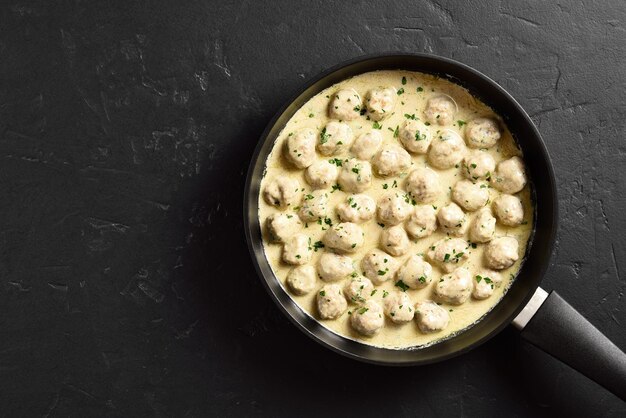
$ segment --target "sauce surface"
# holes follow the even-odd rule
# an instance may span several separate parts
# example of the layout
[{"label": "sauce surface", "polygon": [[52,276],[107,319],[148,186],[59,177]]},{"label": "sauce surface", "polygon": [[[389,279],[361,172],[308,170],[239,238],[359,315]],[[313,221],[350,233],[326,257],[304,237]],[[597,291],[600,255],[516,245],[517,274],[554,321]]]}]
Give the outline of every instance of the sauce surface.
[{"label": "sauce surface", "polygon": [[[353,89],[364,99],[370,90],[391,87],[396,89],[395,106],[392,113],[379,121],[369,120],[365,113],[350,121],[342,121],[350,126],[356,138],[365,133],[376,130],[383,136],[383,144],[401,144],[396,134],[408,118],[424,119],[424,113],[429,99],[443,94],[453,98],[458,108],[452,124],[446,126],[430,125],[433,135],[441,130],[448,129],[457,132],[463,139],[467,123],[475,118],[488,117],[499,121],[501,137],[495,146],[480,150],[491,155],[497,163],[515,156],[523,157],[506,126],[496,114],[462,87],[445,80],[423,73],[396,70],[365,73],[343,81],[321,92],[312,98],[294,114],[279,135],[267,160],[259,198],[259,219],[263,229],[263,243],[266,257],[276,277],[300,308],[327,328],[345,337],[371,345],[397,349],[429,345],[453,335],[477,322],[499,302],[511,284],[520,268],[532,230],[534,212],[528,183],[515,196],[521,200],[524,211],[522,224],[508,227],[497,221],[494,237],[508,236],[516,238],[519,244],[519,259],[510,267],[500,270],[502,281],[490,297],[481,300],[471,297],[459,306],[443,302],[434,293],[435,285],[446,272],[433,262],[433,281],[423,289],[405,289],[413,304],[426,300],[434,300],[449,313],[449,323],[442,331],[429,333],[421,332],[415,320],[398,325],[385,316],[384,326],[374,336],[365,336],[355,331],[350,323],[349,316],[357,314],[358,305],[348,303],[348,309],[336,319],[320,319],[316,302],[319,290],[326,283],[317,276],[314,290],[304,295],[296,295],[285,283],[292,266],[282,261],[283,244],[272,241],[265,225],[268,216],[282,212],[298,217],[297,207],[280,208],[269,204],[263,197],[263,191],[269,182],[279,177],[296,179],[300,186],[299,194],[305,196],[313,191],[305,177],[305,170],[297,168],[285,158],[283,150],[288,136],[305,128],[313,129],[319,136],[328,122],[334,120],[329,117],[329,101],[338,90]],[[451,189],[457,181],[465,179],[462,163],[449,169],[437,169],[428,163],[428,154],[411,154],[411,166],[397,176],[381,177],[373,175],[371,187],[362,192],[377,201],[384,194],[392,191],[405,195],[405,179],[412,170],[419,167],[429,167],[438,173],[442,191],[435,201],[428,203],[438,210],[451,202]],[[303,222],[299,232],[308,236],[315,247],[308,265],[316,267],[319,258],[327,249],[320,246],[327,228],[340,223],[335,208],[352,194],[337,188],[335,180],[330,188],[323,189],[328,194],[328,215],[316,221]],[[370,220],[359,225],[364,231],[364,245],[357,251],[347,255],[352,259],[354,271],[362,275],[361,260],[371,249],[380,248],[380,235],[384,229],[375,216]],[[417,239],[410,239],[410,248],[406,254],[394,258],[401,264],[414,254],[426,257],[431,245],[448,236],[439,225],[432,235]],[[468,242],[468,258],[464,265],[472,274],[485,267],[483,252],[487,243],[469,243],[468,232],[460,237]],[[388,293],[402,291],[394,278],[374,287],[376,291],[370,297],[382,303]],[[337,155],[325,156],[316,151],[316,160],[348,159],[354,156],[347,148]],[[490,185],[488,207],[502,193]],[[478,212],[465,211],[470,225]],[[351,278],[347,277],[336,283],[343,287]]]}]

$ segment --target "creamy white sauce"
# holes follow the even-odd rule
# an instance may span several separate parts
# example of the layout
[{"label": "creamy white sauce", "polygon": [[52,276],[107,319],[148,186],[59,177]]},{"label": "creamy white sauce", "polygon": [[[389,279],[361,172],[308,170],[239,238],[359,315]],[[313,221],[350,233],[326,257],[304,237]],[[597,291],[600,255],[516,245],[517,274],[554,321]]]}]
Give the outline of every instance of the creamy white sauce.
[{"label": "creamy white sauce", "polygon": [[[393,132],[406,121],[405,114],[414,115],[422,120],[427,99],[443,93],[453,98],[458,105],[458,111],[454,118],[454,124],[443,127],[430,126],[434,134],[439,129],[452,129],[463,137],[465,125],[456,121],[468,122],[477,117],[499,118],[493,111],[463,88],[446,80],[422,73],[402,71],[379,71],[359,75],[330,87],[312,98],[294,114],[277,138],[273,149],[267,160],[265,175],[261,185],[261,192],[269,181],[284,176],[298,179],[304,196],[312,191],[304,176],[304,170],[296,169],[286,161],[283,155],[284,142],[289,134],[304,128],[311,128],[318,134],[329,120],[328,113],[329,99],[336,90],[353,88],[363,99],[372,88],[394,87],[405,92],[397,96],[394,112],[385,119],[377,123],[362,116],[346,123],[352,128],[355,138],[379,125],[385,144],[400,144]],[[259,201],[259,220],[263,227],[264,247],[267,259],[277,278],[298,305],[307,313],[329,329],[343,336],[371,345],[392,348],[405,348],[429,345],[471,326],[481,318],[499,302],[511,284],[522,263],[532,228],[534,212],[530,196],[530,186],[526,185],[522,191],[515,195],[521,199],[524,211],[524,224],[514,227],[507,227],[497,223],[495,236],[513,236],[519,241],[519,259],[509,268],[500,271],[503,281],[501,286],[496,287],[492,296],[483,300],[471,299],[459,306],[440,303],[449,312],[450,322],[444,330],[428,334],[420,332],[415,320],[398,326],[386,317],[384,327],[373,337],[362,336],[350,327],[349,312],[354,313],[356,305],[350,304],[347,311],[335,320],[320,320],[316,305],[316,295],[325,282],[317,278],[316,289],[303,296],[297,296],[286,286],[286,278],[293,267],[281,261],[282,244],[271,242],[264,226],[267,216],[282,210],[266,203],[261,194]],[[404,194],[404,179],[414,168],[427,166],[427,155],[411,154],[412,165],[406,172],[395,177],[381,178],[373,176],[371,187],[364,192],[376,201],[384,192],[397,191]],[[357,252],[351,255],[355,272],[361,273],[360,260],[371,249],[378,248],[382,228],[375,217],[361,225],[365,234],[365,245]],[[433,205],[440,208],[451,202],[450,189],[456,182],[465,178],[460,167],[443,170],[433,169],[438,173],[443,191]],[[507,128],[501,123],[504,129],[497,145],[484,151],[490,153],[497,163],[513,156],[522,156]],[[439,226],[433,235],[417,240],[411,240],[409,253],[395,258],[400,264],[414,254],[425,255],[431,245],[446,236]],[[432,292],[443,273],[433,262],[433,280],[426,288],[406,291],[413,304],[425,300],[438,300]],[[475,248],[469,247],[469,260],[462,266],[469,269],[473,275],[484,266],[482,255],[486,244],[477,244]],[[338,204],[344,202],[349,194],[328,188],[329,204],[328,218],[334,224],[340,222],[334,209]],[[324,223],[310,222],[299,231],[310,237],[312,243],[319,242],[328,226]],[[375,287],[376,293],[371,297],[382,303],[385,292],[399,291],[395,278]],[[342,154],[325,157],[317,152],[317,160],[352,157],[347,148]],[[314,252],[309,265],[316,266],[319,257],[326,250],[322,248]],[[490,187],[490,205],[501,193]],[[467,212],[468,222],[472,221],[478,212]],[[297,217],[297,212],[291,207],[284,211]],[[343,287],[349,278],[337,282]],[[461,239],[469,240],[467,232]],[[406,84],[401,84],[404,77]]]}]

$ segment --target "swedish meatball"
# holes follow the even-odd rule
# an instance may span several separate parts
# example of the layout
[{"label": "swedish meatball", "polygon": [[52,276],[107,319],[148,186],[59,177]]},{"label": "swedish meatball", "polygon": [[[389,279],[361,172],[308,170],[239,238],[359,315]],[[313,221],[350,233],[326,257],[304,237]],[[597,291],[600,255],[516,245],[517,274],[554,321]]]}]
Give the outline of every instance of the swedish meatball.
[{"label": "swedish meatball", "polygon": [[432,139],[432,134],[429,127],[428,127],[421,121],[413,119],[408,119],[403,124],[399,130],[398,135],[400,141],[407,151],[416,154],[426,154],[431,143]]},{"label": "swedish meatball", "polygon": [[310,238],[307,235],[299,233],[288,238],[283,245],[282,260],[286,263],[292,265],[302,265],[308,263],[311,259],[312,253],[312,249],[309,245]]},{"label": "swedish meatball", "polygon": [[469,231],[469,237],[472,242],[484,243],[488,242],[493,238],[495,231],[496,219],[492,214],[490,208],[486,207],[479,211],[473,221]]},{"label": "swedish meatball", "polygon": [[456,132],[449,130],[444,130],[436,135],[432,141],[428,155],[428,162],[434,167],[440,169],[448,169],[453,167],[461,162],[466,152],[466,147],[461,137]]},{"label": "swedish meatball", "polygon": [[441,208],[437,215],[438,223],[445,232],[451,235],[458,236],[464,235],[469,225],[465,214],[461,208],[455,203],[451,202],[451,203]]},{"label": "swedish meatball", "polygon": [[334,121],[329,121],[320,133],[317,148],[322,155],[329,156],[339,154],[345,150],[350,148],[354,139],[354,135],[350,126],[345,123]]},{"label": "swedish meatball", "polygon": [[450,125],[454,122],[454,118],[458,110],[457,104],[452,97],[445,95],[439,95],[429,99],[424,111],[424,115],[427,121],[432,124],[436,124],[441,126]]},{"label": "swedish meatball", "polygon": [[412,289],[420,289],[425,287],[432,282],[433,275],[432,272],[432,266],[421,257],[416,255],[413,255],[404,262],[397,271],[396,278],[404,283]]},{"label": "swedish meatball", "polygon": [[306,168],[312,164],[315,160],[316,155],[315,151],[316,135],[315,131],[306,127],[292,134],[290,134],[285,142],[285,157],[291,164],[297,168],[302,169]]},{"label": "swedish meatball", "polygon": [[460,206],[467,211],[473,212],[485,206],[489,199],[489,192],[486,184],[479,182],[475,183],[469,180],[460,180],[453,186],[452,193],[452,199]]},{"label": "swedish meatball", "polygon": [[506,194],[503,194],[494,200],[493,206],[496,217],[501,224],[507,226],[516,226],[522,223],[524,216],[524,212],[521,200],[518,197]]},{"label": "swedish meatball", "polygon": [[511,194],[517,193],[523,189],[527,182],[523,160],[516,156],[498,163],[495,173],[491,177],[491,183],[495,188],[504,193]]},{"label": "swedish meatball", "polygon": [[399,291],[393,291],[387,295],[387,296],[384,300],[384,310],[386,315],[390,318],[392,322],[400,324],[408,322],[412,320],[415,314],[412,301],[411,300],[407,293]]},{"label": "swedish meatball", "polygon": [[493,270],[485,269],[477,271],[474,277],[474,285],[472,295],[475,299],[485,299],[489,297],[493,294],[495,288],[500,286],[502,279],[501,274]]},{"label": "swedish meatball", "polygon": [[375,284],[380,284],[392,278],[398,268],[398,262],[388,254],[377,249],[373,249],[365,255],[361,261],[361,266],[364,275],[368,278]]},{"label": "swedish meatball", "polygon": [[489,153],[481,151],[475,151],[465,156],[463,166],[464,168],[463,173],[469,180],[488,180],[495,169],[495,160]]},{"label": "swedish meatball", "polygon": [[326,217],[327,213],[328,199],[328,192],[324,190],[316,190],[303,196],[298,213],[300,219],[304,222],[310,222]]},{"label": "swedish meatball", "polygon": [[303,265],[294,268],[287,274],[287,283],[292,292],[296,295],[304,295],[310,292],[314,289],[316,284],[315,269],[309,265]]},{"label": "swedish meatball", "polygon": [[435,293],[441,301],[455,305],[463,304],[469,297],[473,288],[472,278],[468,269],[461,267],[456,269],[452,272],[441,277],[441,279],[436,284],[435,289]]},{"label": "swedish meatball", "polygon": [[305,179],[310,186],[315,189],[319,189],[328,188],[336,182],[338,175],[338,169],[335,164],[326,160],[318,160],[308,167],[305,172]]},{"label": "swedish meatball", "polygon": [[373,157],[372,164],[376,174],[383,177],[390,176],[396,176],[407,170],[411,164],[411,157],[404,148],[394,144],[390,144],[385,146]]},{"label": "swedish meatball", "polygon": [[367,299],[362,305],[355,309],[350,316],[350,323],[353,329],[364,336],[371,336],[375,334],[383,327],[384,323],[383,310],[381,305],[378,301],[371,299]]},{"label": "swedish meatball", "polygon": [[274,213],[267,217],[266,222],[267,230],[272,241],[277,242],[282,242],[302,229],[302,224],[299,218],[294,215],[283,213]]},{"label": "swedish meatball", "polygon": [[375,89],[368,91],[366,95],[366,102],[367,114],[372,120],[379,121],[390,115],[393,111],[397,95],[396,93],[396,89],[392,87],[386,87],[388,88]]},{"label": "swedish meatball", "polygon": [[300,185],[298,180],[287,177],[278,177],[267,184],[263,192],[264,199],[269,204],[284,209],[295,204],[299,201],[301,195],[300,190]]},{"label": "swedish meatball", "polygon": [[405,196],[398,193],[388,192],[381,197],[378,201],[378,207],[377,212],[378,218],[384,225],[396,225],[403,222],[410,216],[412,208],[411,204],[406,201],[407,199]]},{"label": "swedish meatball", "polygon": [[327,282],[336,281],[348,277],[354,270],[352,264],[352,260],[349,256],[340,255],[328,252],[324,252],[317,261],[317,268],[318,276],[323,280]]},{"label": "swedish meatball", "polygon": [[469,255],[467,250],[468,246],[467,242],[459,238],[445,238],[438,241],[431,246],[427,254],[428,258],[434,263],[438,265],[441,269],[447,273],[462,265],[467,260]]},{"label": "swedish meatball", "polygon": [[519,258],[518,249],[519,251],[519,245],[517,239],[509,236],[494,238],[487,246],[484,253],[484,260],[487,267],[497,270],[501,270],[512,266]]},{"label": "swedish meatball", "polygon": [[501,136],[500,129],[497,122],[495,120],[488,118],[476,118],[467,123],[465,130],[465,138],[468,146],[472,148],[488,148],[492,147],[497,143]]},{"label": "swedish meatball", "polygon": [[356,303],[360,303],[364,301],[372,296],[374,291],[374,287],[371,281],[367,278],[360,275],[355,277],[348,281],[344,288],[344,292],[349,302]]},{"label": "swedish meatball", "polygon": [[344,296],[340,284],[326,284],[319,290],[316,298],[318,311],[321,319],[334,319],[340,316],[347,308],[347,302]]},{"label": "swedish meatball", "polygon": [[329,103],[329,117],[335,119],[349,121],[356,119],[360,115],[361,105],[361,99],[357,92],[352,89],[343,89],[334,93]]},{"label": "swedish meatball", "polygon": [[366,161],[360,161],[356,159],[349,159],[351,160],[344,161],[338,177],[338,182],[342,190],[347,192],[358,193],[365,191],[371,186],[372,178],[372,171],[370,163]]},{"label": "swedish meatball", "polygon": [[448,311],[434,302],[426,299],[425,301],[419,302],[415,305],[415,317],[420,331],[424,333],[430,333],[440,331],[447,327],[450,320]]},{"label": "swedish meatball", "polygon": [[402,225],[396,225],[383,230],[380,237],[380,245],[381,249],[394,256],[400,256],[405,254],[409,249],[410,243],[406,232]]},{"label": "swedish meatball", "polygon": [[383,140],[382,134],[378,130],[374,130],[360,135],[354,142],[350,149],[356,158],[366,161],[372,159],[381,147]]},{"label": "swedish meatball", "polygon": [[433,202],[438,196],[440,192],[440,186],[439,177],[437,173],[431,169],[426,167],[418,167],[409,174],[406,181],[405,188],[418,203],[426,203]]},{"label": "swedish meatball", "polygon": [[431,235],[436,230],[437,226],[436,211],[432,205],[416,205],[405,226],[410,236],[416,239],[423,238]]},{"label": "swedish meatball", "polygon": [[340,219],[345,222],[351,222],[359,224],[372,219],[376,211],[376,203],[372,198],[364,194],[355,194],[348,197],[346,201],[339,204],[336,208],[337,214]]},{"label": "swedish meatball", "polygon": [[364,232],[358,225],[348,222],[344,222],[335,225],[328,229],[323,237],[323,244],[327,247],[341,253],[352,253],[358,251],[362,246],[364,242]]}]

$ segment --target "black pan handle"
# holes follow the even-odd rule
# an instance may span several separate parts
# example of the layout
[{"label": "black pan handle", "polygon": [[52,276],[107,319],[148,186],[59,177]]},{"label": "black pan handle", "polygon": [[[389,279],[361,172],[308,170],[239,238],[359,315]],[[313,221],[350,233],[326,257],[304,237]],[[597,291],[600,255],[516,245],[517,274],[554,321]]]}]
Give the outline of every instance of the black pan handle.
[{"label": "black pan handle", "polygon": [[593,380],[626,401],[626,354],[622,351],[554,291],[545,297],[546,293],[539,289],[543,293],[545,300],[526,324],[521,326],[514,321],[514,325],[522,329],[521,336],[525,339]]}]

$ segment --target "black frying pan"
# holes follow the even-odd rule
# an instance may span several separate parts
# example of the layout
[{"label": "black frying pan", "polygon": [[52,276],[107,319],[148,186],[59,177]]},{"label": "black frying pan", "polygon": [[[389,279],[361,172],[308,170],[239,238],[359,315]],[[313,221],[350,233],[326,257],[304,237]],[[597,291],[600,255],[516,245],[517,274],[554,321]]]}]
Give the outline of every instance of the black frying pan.
[{"label": "black frying pan", "polygon": [[[307,83],[297,95],[279,110],[263,133],[252,157],[245,186],[244,209],[245,232],[252,259],[265,287],[278,306],[302,331],[319,343],[343,355],[366,362],[388,365],[419,365],[444,360],[471,350],[492,337],[510,323],[521,329],[522,337],[572,366],[626,400],[626,355],[603,335],[555,292],[548,294],[538,286],[548,267],[558,224],[557,195],[553,168],[543,140],[529,117],[513,97],[492,80],[474,69],[453,60],[425,54],[382,54],[362,57],[343,63],[324,72]],[[328,330],[302,311],[284,290],[270,268],[263,251],[261,228],[258,217],[258,199],[265,162],[279,133],[297,110],[308,100],[322,90],[350,77],[366,72],[399,69],[423,72],[439,76],[465,87],[500,115],[523,151],[528,174],[536,205],[534,236],[526,254],[526,259],[516,279],[502,300],[478,323],[456,336],[425,348],[397,350],[369,346],[338,335]]]}]

